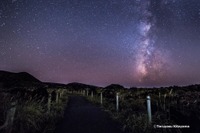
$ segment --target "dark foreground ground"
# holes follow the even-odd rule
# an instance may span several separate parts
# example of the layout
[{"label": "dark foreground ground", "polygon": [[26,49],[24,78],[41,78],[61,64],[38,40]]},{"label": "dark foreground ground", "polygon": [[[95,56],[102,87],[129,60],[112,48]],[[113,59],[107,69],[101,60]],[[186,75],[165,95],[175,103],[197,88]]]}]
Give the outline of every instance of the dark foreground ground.
[{"label": "dark foreground ground", "polygon": [[83,97],[79,96],[71,96],[69,100],[69,103],[67,108],[65,111],[64,119],[63,120],[58,126],[56,130],[56,133],[123,133],[120,129],[120,125],[114,121],[110,118],[109,114],[108,114],[100,109],[100,108],[92,104]]}]

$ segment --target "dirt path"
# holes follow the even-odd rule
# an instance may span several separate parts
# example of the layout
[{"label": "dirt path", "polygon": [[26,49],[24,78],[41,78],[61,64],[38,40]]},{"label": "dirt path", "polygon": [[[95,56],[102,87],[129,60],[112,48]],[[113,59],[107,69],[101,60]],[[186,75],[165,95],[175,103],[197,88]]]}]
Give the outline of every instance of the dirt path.
[{"label": "dirt path", "polygon": [[56,132],[57,133],[122,133],[121,129],[120,131],[120,126],[114,121],[113,121],[107,113],[103,111],[98,107],[92,104],[83,97],[77,96],[71,96],[69,100],[69,104],[65,112],[65,115],[63,120],[61,124],[57,127]]}]

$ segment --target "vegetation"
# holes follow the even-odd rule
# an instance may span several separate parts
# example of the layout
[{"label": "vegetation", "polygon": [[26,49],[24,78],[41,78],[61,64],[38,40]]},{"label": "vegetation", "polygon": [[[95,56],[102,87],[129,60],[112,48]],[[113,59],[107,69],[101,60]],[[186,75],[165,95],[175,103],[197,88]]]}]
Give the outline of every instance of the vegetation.
[{"label": "vegetation", "polygon": [[[196,133],[200,132],[200,127],[199,129],[198,124],[200,121],[200,93],[199,86],[178,87],[174,87],[162,88],[156,88],[148,89],[142,88],[136,89],[138,88],[127,89],[119,88],[121,89],[114,88],[110,88],[102,89],[103,95],[103,103],[102,107],[112,115],[114,119],[118,120],[123,126],[123,130],[127,132],[142,133],[161,133],[159,132],[168,133],[180,133],[191,132]],[[152,123],[148,123],[147,110],[147,105],[146,98],[147,94],[151,96],[152,121]],[[189,129],[171,128],[156,128],[156,125],[189,125],[190,127]],[[116,92],[120,93],[119,106],[119,111],[116,111]],[[99,94],[94,98],[90,98],[90,100],[96,103],[100,104],[100,96]]]},{"label": "vegetation", "polygon": [[[5,133],[9,132],[10,133],[28,133],[26,132],[33,133],[51,133],[55,131],[56,125],[62,118],[64,114],[64,109],[67,102],[68,98],[67,94],[64,94],[57,103],[55,100],[52,100],[51,105],[51,109],[52,110],[48,111],[47,104],[47,98],[49,97],[45,97],[41,98],[41,95],[37,95],[33,96],[31,93],[22,94],[22,92],[19,92],[16,94],[2,92],[0,95],[1,95],[3,99],[1,101],[0,106],[1,116],[2,118],[0,122],[1,125],[6,125],[0,127],[2,133],[6,132]],[[9,115],[10,113],[11,112],[15,113],[13,115]],[[12,125],[11,123],[12,120]]]},{"label": "vegetation", "polygon": [[[29,74],[27,73],[12,73],[1,71],[0,72],[0,132],[16,133],[31,132],[29,133],[46,132],[53,132],[57,123],[62,117],[64,112],[63,112],[67,99],[67,92],[63,93],[63,90],[70,91],[69,94],[79,94],[88,96],[88,99],[100,105],[113,116],[113,118],[122,123],[123,130],[127,132],[142,133],[185,133],[190,132],[195,133],[199,133],[200,129],[199,125],[200,121],[200,85],[193,85],[184,87],[172,86],[174,87],[148,88],[133,88],[127,89],[119,85],[111,85],[104,88],[99,88],[94,86],[77,83],[72,83],[67,85],[41,82]],[[151,103],[152,121],[150,124],[147,115],[147,105],[146,98],[148,94],[151,98]],[[190,129],[170,128],[155,128],[155,125],[176,125],[189,125]],[[119,93],[119,111],[116,110],[116,93]],[[57,101],[56,88],[62,88],[57,90],[61,94],[59,99]],[[51,101],[49,102],[49,94],[52,94]],[[102,105],[101,102],[101,93],[103,96]],[[48,103],[51,103],[49,106]]]}]

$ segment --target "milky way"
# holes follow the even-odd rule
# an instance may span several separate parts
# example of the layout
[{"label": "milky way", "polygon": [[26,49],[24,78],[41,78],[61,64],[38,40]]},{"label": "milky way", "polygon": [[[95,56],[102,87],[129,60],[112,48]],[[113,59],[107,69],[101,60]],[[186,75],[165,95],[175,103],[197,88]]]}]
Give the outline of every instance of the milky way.
[{"label": "milky way", "polygon": [[180,85],[195,84],[200,82],[200,0],[0,0],[0,70],[16,72],[26,71],[42,81],[63,83],[78,82],[89,84],[104,86],[115,83],[127,86],[159,86]]},{"label": "milky way", "polygon": [[158,47],[157,47],[156,40],[156,32],[157,28],[156,23],[157,18],[155,17],[150,8],[151,8],[152,4],[149,0],[142,0],[138,2],[139,7],[138,10],[141,11],[141,16],[140,16],[138,28],[140,35],[137,46],[136,63],[136,70],[135,68],[137,74],[135,75],[137,79],[141,82],[156,82],[163,77],[167,69],[168,63],[169,63],[167,58],[166,52]]}]

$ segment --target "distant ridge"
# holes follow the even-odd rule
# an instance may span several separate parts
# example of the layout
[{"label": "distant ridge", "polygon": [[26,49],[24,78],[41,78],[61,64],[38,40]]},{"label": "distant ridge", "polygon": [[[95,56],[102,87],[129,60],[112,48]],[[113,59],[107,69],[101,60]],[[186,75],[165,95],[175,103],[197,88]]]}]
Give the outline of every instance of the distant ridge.
[{"label": "distant ridge", "polygon": [[118,89],[116,90],[121,89],[126,89],[121,85],[116,84],[112,84],[104,88],[107,89],[115,89],[113,90]]},{"label": "distant ridge", "polygon": [[12,73],[14,72],[1,71],[0,69],[0,82],[6,82],[19,81],[17,82],[24,81],[38,82],[42,82],[38,80],[38,79],[26,72]]},{"label": "distant ridge", "polygon": [[30,74],[26,72],[14,73],[15,72],[0,71],[0,87],[8,88],[19,87],[26,87],[35,86],[42,85],[42,82]]},{"label": "distant ridge", "polygon": [[[38,88],[36,89],[43,88],[59,88],[72,89],[76,90],[89,88],[90,89],[95,89],[99,88],[107,90],[112,90],[114,91],[122,89],[129,89],[123,86],[118,84],[112,84],[105,87],[101,87],[93,85],[83,84],[85,83],[79,83],[75,82],[66,84],[56,83],[47,82],[43,82],[39,80],[30,74],[26,72],[21,72],[17,73],[5,71],[0,70],[0,90],[3,89],[7,89],[22,88],[26,89],[31,88]],[[160,87],[158,88],[148,88],[149,89],[155,89],[172,88],[176,89],[181,88],[188,88],[193,89],[195,90],[200,88],[200,84],[193,84],[195,85],[179,86]],[[145,88],[130,87],[132,88],[128,88],[132,90],[145,89],[147,88]]]},{"label": "distant ridge", "polygon": [[84,83],[75,83],[77,82],[67,84],[55,83],[46,82],[42,82],[30,74],[26,72],[21,72],[17,73],[5,71],[0,70],[0,90],[1,88],[5,89],[22,88],[28,89],[29,88],[46,88],[44,87],[53,88],[63,88],[80,89],[84,89],[88,88],[93,89],[99,88],[97,86],[82,84]]},{"label": "distant ridge", "polygon": [[92,85],[88,85],[81,83],[74,82],[72,83],[67,84],[67,87],[75,89],[75,90],[80,89],[87,89],[85,88],[95,89],[99,87]]}]

